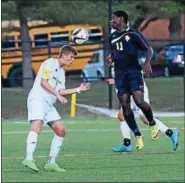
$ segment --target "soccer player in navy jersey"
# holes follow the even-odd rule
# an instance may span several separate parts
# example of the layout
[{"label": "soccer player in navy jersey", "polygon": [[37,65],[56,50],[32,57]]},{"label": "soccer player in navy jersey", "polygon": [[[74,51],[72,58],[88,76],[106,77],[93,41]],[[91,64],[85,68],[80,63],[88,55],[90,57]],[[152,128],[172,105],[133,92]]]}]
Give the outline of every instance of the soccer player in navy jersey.
[{"label": "soccer player in navy jersey", "polygon": [[[123,142],[119,145],[115,147],[112,148],[112,151],[117,152],[132,152],[131,135],[131,131],[128,125],[125,121],[122,110],[122,108],[121,108],[118,114],[118,118],[120,122],[120,128],[121,134],[123,138]],[[172,145],[174,151],[176,151],[178,147],[179,141],[179,136],[180,134],[178,129],[171,129],[164,124],[163,122],[156,118],[154,118],[159,129],[161,133],[165,134],[169,139]],[[141,109],[138,108],[133,100],[133,97],[131,97],[131,108],[133,112],[139,116],[141,120],[144,124],[148,125],[148,122],[145,116],[141,110]],[[147,86],[146,85],[145,80],[144,82],[144,101],[150,104],[149,95],[149,91]],[[109,79],[108,78],[107,82],[110,86],[111,85],[115,83],[113,78]],[[117,88],[116,91],[117,93]]]},{"label": "soccer player in navy jersey", "polygon": [[139,150],[143,148],[143,138],[141,133],[137,125],[132,111],[130,105],[130,98],[131,94],[136,104],[142,111],[146,117],[149,123],[151,130],[152,139],[155,140],[159,137],[159,130],[154,119],[152,110],[149,104],[144,101],[144,88],[143,77],[141,71],[141,67],[138,60],[138,50],[146,51],[146,58],[145,62],[143,66],[143,70],[145,74],[152,74],[152,69],[150,64],[153,54],[153,50],[149,43],[143,35],[139,32],[133,29],[128,26],[128,14],[124,11],[120,10],[116,11],[112,14],[111,27],[115,30],[110,36],[111,53],[108,58],[107,64],[110,65],[114,62],[115,76],[115,86],[118,91],[117,95],[123,110],[123,114],[126,121],[128,125],[133,132],[136,138],[136,148]]}]

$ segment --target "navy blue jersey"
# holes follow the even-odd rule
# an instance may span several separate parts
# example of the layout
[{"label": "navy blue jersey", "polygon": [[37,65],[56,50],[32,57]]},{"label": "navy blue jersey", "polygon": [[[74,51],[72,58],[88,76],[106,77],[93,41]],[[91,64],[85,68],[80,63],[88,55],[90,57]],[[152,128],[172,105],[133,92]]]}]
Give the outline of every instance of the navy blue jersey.
[{"label": "navy blue jersey", "polygon": [[115,31],[111,34],[110,39],[111,49],[114,62],[115,71],[122,71],[137,70],[141,70],[141,67],[138,60],[138,54],[139,50],[146,51],[150,46],[149,42],[144,37],[142,34],[134,29],[128,28],[128,29],[122,32]]}]

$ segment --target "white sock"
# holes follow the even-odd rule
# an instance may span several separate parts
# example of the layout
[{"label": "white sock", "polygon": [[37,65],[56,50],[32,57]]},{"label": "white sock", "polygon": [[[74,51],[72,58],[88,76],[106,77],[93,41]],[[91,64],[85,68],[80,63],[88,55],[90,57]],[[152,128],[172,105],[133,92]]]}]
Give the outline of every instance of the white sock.
[{"label": "white sock", "polygon": [[166,130],[170,129],[159,120],[155,118],[153,119],[156,121],[156,125],[157,124],[160,131],[165,134]]},{"label": "white sock", "polygon": [[127,123],[125,122],[127,121],[120,121],[120,128],[123,139],[125,138],[130,139],[131,139],[131,131]]},{"label": "white sock", "polygon": [[50,154],[49,155],[50,159],[47,161],[50,163],[55,163],[56,157],[58,156],[60,149],[62,145],[62,143],[64,139],[64,137],[60,137],[55,134],[52,141],[50,150]]},{"label": "white sock", "polygon": [[32,131],[30,131],[27,137],[27,151],[26,149],[27,154],[26,159],[29,160],[33,160],[33,154],[35,150],[37,142],[38,134],[36,132]]}]

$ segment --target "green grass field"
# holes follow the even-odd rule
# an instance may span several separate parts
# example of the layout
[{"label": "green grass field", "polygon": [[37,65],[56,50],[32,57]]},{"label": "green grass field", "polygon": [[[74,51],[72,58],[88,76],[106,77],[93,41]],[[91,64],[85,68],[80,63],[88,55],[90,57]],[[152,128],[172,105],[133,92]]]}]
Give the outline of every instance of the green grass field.
[{"label": "green grass field", "polygon": [[[38,173],[31,172],[23,167],[21,163],[25,155],[26,139],[29,126],[28,122],[17,120],[3,120],[2,125],[2,181],[5,182],[102,182],[152,182],[172,182],[179,181],[184,182],[184,130],[180,134],[180,142],[178,151],[174,152],[169,140],[165,135],[161,134],[159,140],[154,142],[151,140],[149,128],[145,125],[139,123],[140,126],[144,135],[144,148],[141,152],[137,152],[135,148],[135,140],[133,139],[134,152],[130,153],[115,153],[111,152],[111,148],[116,145],[119,145],[121,141],[121,135],[119,131],[119,122],[115,119],[99,115],[90,115],[86,116],[79,116],[74,118],[64,117],[64,122],[68,132],[58,159],[58,163],[68,171],[61,173],[48,173],[44,172],[43,167],[44,163],[46,162],[53,134],[49,127],[44,127],[43,132],[39,137],[37,149],[35,155],[36,162],[41,171]],[[180,117],[176,118],[161,118],[169,127],[178,128],[184,128],[184,119]]]}]

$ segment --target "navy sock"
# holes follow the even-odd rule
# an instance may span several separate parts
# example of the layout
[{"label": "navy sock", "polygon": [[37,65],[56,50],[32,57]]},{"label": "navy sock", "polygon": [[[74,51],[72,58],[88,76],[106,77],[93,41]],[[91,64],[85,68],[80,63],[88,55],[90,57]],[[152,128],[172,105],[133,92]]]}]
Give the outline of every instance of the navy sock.
[{"label": "navy sock", "polygon": [[134,115],[132,111],[127,115],[125,115],[125,119],[128,125],[133,132],[135,136],[141,136],[141,134],[136,122],[134,116]]},{"label": "navy sock", "polygon": [[150,109],[146,111],[145,109],[143,110],[142,110],[147,119],[149,123],[149,126],[154,126],[156,123],[153,117],[153,114],[151,108],[148,108]]}]

